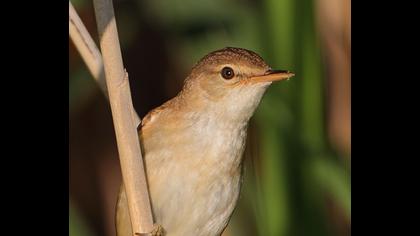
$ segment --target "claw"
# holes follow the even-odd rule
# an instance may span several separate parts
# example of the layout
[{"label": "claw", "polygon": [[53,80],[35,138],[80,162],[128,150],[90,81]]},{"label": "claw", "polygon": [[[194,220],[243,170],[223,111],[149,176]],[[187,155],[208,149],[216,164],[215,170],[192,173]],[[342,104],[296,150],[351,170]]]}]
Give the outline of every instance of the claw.
[{"label": "claw", "polygon": [[133,235],[138,236],[164,236],[164,230],[162,226],[158,224],[154,224],[154,229],[149,233],[136,233]]}]

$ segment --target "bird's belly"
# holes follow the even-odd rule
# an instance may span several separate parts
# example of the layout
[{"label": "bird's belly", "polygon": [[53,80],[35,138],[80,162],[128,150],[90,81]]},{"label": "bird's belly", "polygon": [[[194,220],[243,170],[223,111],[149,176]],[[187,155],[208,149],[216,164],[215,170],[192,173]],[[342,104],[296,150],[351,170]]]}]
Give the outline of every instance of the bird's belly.
[{"label": "bird's belly", "polygon": [[[213,236],[220,235],[227,223],[234,209],[239,194],[241,173],[240,167],[235,170],[228,171],[222,170],[216,166],[209,166],[208,163],[196,163],[196,166],[184,165],[182,161],[178,162],[174,161],[172,162],[163,162],[166,167],[150,167],[156,163],[146,162],[151,171],[148,171],[149,185],[155,219],[158,223],[162,225],[168,236],[188,235],[207,236]],[[155,171],[160,169],[166,171]]]}]

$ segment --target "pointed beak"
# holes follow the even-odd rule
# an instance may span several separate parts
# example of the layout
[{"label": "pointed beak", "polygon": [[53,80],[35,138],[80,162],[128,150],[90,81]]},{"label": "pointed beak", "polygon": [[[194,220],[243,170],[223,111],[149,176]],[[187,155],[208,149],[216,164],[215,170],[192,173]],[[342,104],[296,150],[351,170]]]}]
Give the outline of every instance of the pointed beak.
[{"label": "pointed beak", "polygon": [[249,81],[253,83],[266,82],[271,82],[284,80],[294,76],[294,74],[288,71],[284,70],[273,70],[269,69],[265,74],[258,76],[256,76],[249,78]]}]

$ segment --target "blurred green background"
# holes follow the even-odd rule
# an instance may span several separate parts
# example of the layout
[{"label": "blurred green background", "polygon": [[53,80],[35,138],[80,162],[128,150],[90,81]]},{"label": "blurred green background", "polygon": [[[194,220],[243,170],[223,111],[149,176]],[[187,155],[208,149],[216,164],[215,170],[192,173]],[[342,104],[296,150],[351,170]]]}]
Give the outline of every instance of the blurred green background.
[{"label": "blurred green background", "polygon": [[[273,84],[268,90],[250,124],[245,157],[245,178],[239,203],[224,236],[236,235],[301,236],[351,235],[350,99],[351,38],[350,27],[350,0],[131,0],[115,0],[114,4],[124,63],[129,73],[134,106],[141,117],[150,110],[176,95],[194,63],[208,52],[228,46],[247,48],[260,54],[272,68],[292,70],[297,76],[286,82]],[[90,75],[73,44],[69,43],[69,91],[70,127],[69,146],[70,180],[69,224],[71,236],[115,235],[114,218],[114,209],[121,177],[110,109],[106,100]],[[92,0],[71,0],[73,5],[98,45],[97,35]]]}]

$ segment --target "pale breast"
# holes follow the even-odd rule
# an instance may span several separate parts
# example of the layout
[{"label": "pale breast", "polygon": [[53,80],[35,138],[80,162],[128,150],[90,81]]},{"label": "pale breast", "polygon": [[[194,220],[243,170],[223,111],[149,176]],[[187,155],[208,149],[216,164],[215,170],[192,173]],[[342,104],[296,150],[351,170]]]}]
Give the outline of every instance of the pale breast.
[{"label": "pale breast", "polygon": [[201,145],[196,144],[200,148],[191,148],[182,145],[172,146],[171,150],[154,151],[146,155],[146,166],[150,184],[150,190],[155,218],[167,231],[168,235],[200,235],[207,236],[219,235],[226,225],[236,204],[240,189],[241,168],[240,161],[244,145],[241,140],[236,143],[230,143],[231,147],[237,146],[235,151],[221,146],[217,139],[212,141],[214,142]]},{"label": "pale breast", "polygon": [[[144,156],[152,205],[155,221],[163,226],[167,236],[215,236],[220,235],[226,226],[235,207],[240,192],[241,176],[241,163],[246,137],[246,126],[222,128],[212,123],[212,119],[197,121],[194,126],[171,125],[154,130],[151,128],[143,139]],[[128,218],[128,209],[125,202],[123,207],[118,207],[126,211],[117,213],[122,222]],[[119,233],[118,236],[126,236]],[[126,201],[125,196],[121,199]]]}]

